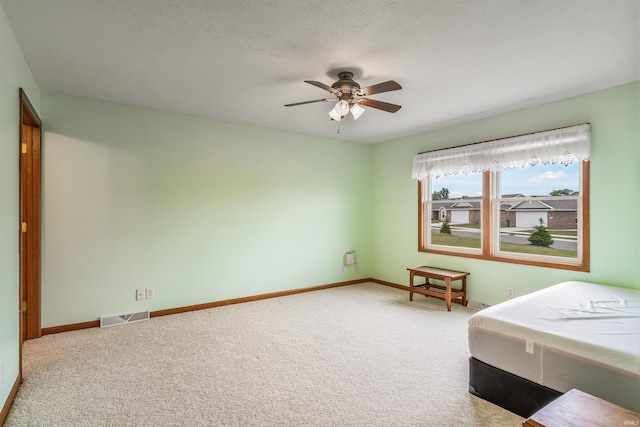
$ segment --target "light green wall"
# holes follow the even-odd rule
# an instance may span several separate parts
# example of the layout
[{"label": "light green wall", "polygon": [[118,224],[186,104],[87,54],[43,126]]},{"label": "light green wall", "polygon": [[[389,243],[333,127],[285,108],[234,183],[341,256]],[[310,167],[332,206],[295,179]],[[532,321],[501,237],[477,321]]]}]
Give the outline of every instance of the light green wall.
[{"label": "light green wall", "polygon": [[0,367],[4,372],[4,380],[0,386],[0,409],[2,408],[19,373],[19,326],[18,319],[19,260],[18,256],[19,246],[18,236],[19,214],[19,97],[18,93],[20,86],[24,89],[35,109],[39,112],[40,104],[40,91],[25,60],[2,7],[0,4]]},{"label": "light green wall", "polygon": [[[407,266],[431,265],[471,272],[469,293],[471,299],[491,304],[506,300],[506,288],[514,287],[516,295],[528,293],[564,280],[585,280],[640,289],[640,121],[639,117],[640,83],[634,83],[565,100],[483,119],[375,145],[372,149],[372,277],[408,286]],[[419,152],[577,124],[591,122],[592,133],[591,192],[591,272],[586,273],[502,263],[449,256],[421,253],[417,251],[417,183],[411,180],[412,156]]]},{"label": "light green wall", "polygon": [[[155,310],[366,277],[408,285],[407,266],[427,264],[470,271],[470,298],[492,304],[506,299],[506,289],[512,287],[521,295],[564,280],[584,280],[640,288],[639,154],[637,117],[640,82],[370,146],[340,142],[44,93],[42,107],[46,124],[44,159],[44,291],[43,327],[91,320],[100,315],[143,309]],[[417,249],[417,184],[410,179],[411,157],[421,151],[581,123],[592,123],[591,205],[591,273],[585,273],[420,253]],[[359,251],[362,270],[340,272],[340,255],[349,248]],[[156,287],[157,299],[140,302],[133,297],[136,287]]]},{"label": "light green wall", "polygon": [[[370,146],[324,139],[58,95],[43,92],[42,103],[45,130],[43,156],[44,204],[43,327],[87,321],[98,317],[143,309],[156,310],[370,277]],[[342,256],[349,249],[358,251],[361,269],[356,272],[353,266],[341,272]],[[155,287],[156,299],[135,302],[135,288]]]}]

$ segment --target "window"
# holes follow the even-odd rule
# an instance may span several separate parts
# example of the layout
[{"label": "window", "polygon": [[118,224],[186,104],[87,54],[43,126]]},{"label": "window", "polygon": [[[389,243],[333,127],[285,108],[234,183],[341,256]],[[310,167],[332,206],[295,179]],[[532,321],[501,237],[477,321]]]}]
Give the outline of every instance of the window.
[{"label": "window", "polygon": [[429,252],[515,263],[584,271],[589,271],[589,162],[590,132],[588,124],[423,153],[414,156],[414,178],[419,180],[419,251]]},{"label": "window", "polygon": [[[425,235],[427,245],[436,249],[445,249],[445,247],[454,247],[461,252],[474,253],[480,253],[481,245],[482,219],[483,188],[482,173],[472,173],[468,175],[457,175],[437,177],[427,181],[429,197],[425,197],[424,221],[429,230]],[[447,226],[452,232],[445,232]]]}]

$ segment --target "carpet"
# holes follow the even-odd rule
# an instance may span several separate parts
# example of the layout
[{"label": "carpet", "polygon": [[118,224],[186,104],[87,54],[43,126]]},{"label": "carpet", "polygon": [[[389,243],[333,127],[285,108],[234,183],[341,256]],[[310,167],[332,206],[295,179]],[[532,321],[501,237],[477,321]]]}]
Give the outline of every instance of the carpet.
[{"label": "carpet", "polygon": [[475,310],[455,304],[448,313],[443,300],[418,296],[410,303],[406,291],[371,283],[365,283],[155,318],[146,321],[101,329],[96,328],[50,335],[27,341],[23,348],[23,382],[4,426],[45,426],[521,426],[522,418],[468,393],[468,367],[467,322]]}]

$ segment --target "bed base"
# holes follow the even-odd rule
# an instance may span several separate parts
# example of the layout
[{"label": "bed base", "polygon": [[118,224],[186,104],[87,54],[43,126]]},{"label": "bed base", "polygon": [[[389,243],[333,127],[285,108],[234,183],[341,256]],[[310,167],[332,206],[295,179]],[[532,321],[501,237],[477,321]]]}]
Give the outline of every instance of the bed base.
[{"label": "bed base", "polygon": [[474,395],[499,406],[525,418],[529,417],[543,407],[561,395],[562,393],[517,376],[489,365],[470,356],[469,363],[469,392]]}]

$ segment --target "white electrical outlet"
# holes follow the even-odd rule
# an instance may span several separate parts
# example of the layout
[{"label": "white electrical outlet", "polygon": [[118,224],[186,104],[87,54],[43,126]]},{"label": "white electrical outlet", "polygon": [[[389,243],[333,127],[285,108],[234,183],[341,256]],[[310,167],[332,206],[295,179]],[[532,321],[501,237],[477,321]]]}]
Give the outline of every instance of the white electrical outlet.
[{"label": "white electrical outlet", "polygon": [[507,295],[509,298],[513,298],[514,296],[514,288],[508,288],[507,291]]},{"label": "white electrical outlet", "polygon": [[146,292],[144,288],[138,288],[140,289],[136,289],[136,300],[144,300],[146,297]]},{"label": "white electrical outlet", "polygon": [[151,299],[155,298],[155,288],[146,288],[146,299]]}]

